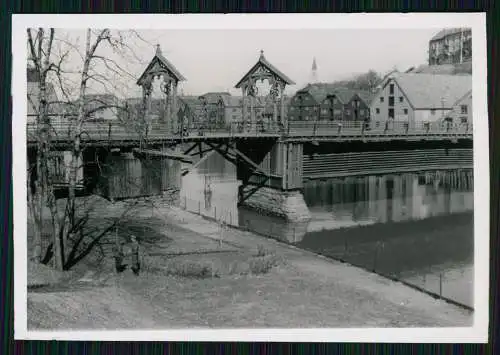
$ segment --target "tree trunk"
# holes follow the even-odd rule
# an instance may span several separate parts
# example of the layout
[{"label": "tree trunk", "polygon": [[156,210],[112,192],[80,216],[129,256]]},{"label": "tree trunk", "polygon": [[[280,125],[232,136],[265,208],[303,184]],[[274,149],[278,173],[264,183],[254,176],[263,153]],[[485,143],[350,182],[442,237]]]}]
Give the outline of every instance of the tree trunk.
[{"label": "tree trunk", "polygon": [[48,207],[50,212],[54,251],[54,267],[59,270],[62,270],[63,263],[59,235],[60,237],[60,226],[53,186],[50,180],[49,166],[50,152],[50,119],[48,115],[47,80],[47,75],[50,68],[50,58],[54,35],[55,30],[51,27],[49,39],[45,38],[45,33],[43,28],[39,28],[37,34],[37,47],[36,49],[31,34],[31,30],[28,28],[28,40],[30,48],[31,59],[34,61],[39,77],[39,82],[37,126],[37,146],[36,169],[37,177],[35,183],[35,193],[31,203],[33,216],[36,221],[34,247],[33,256],[35,260],[40,260],[39,253],[41,253],[41,238],[44,221],[43,215],[44,207]]},{"label": "tree trunk", "polygon": [[51,179],[49,168],[50,152],[50,120],[48,115],[46,81],[47,69],[45,64],[41,74],[40,87],[40,106],[41,128],[40,132],[41,150],[39,151],[40,163],[41,191],[45,196],[45,205],[49,210],[51,218],[51,222],[54,250],[54,267],[58,270],[62,270],[64,261],[62,242],[60,238],[60,234],[61,230],[59,217],[57,209],[53,186]]},{"label": "tree trunk", "polygon": [[[34,225],[33,228],[33,248],[30,260],[36,263],[40,263],[42,259],[42,230],[41,215],[40,194],[38,193],[33,194],[31,180],[31,170],[29,169],[27,173],[27,192],[28,210],[31,215],[32,220]],[[38,182],[37,185],[39,187],[40,185]],[[40,192],[39,188],[36,190]],[[37,156],[37,162],[39,160]]]},{"label": "tree trunk", "polygon": [[97,47],[101,40],[102,32],[91,48],[91,30],[87,28],[86,39],[85,61],[83,65],[79,91],[78,114],[77,120],[73,134],[73,144],[70,165],[70,169],[66,215],[67,219],[65,218],[66,225],[63,235],[65,245],[67,245],[67,237],[69,230],[75,223],[75,215],[77,212],[75,208],[76,192],[77,179],[80,166],[79,165],[81,154],[81,139],[82,127],[85,120],[86,112],[85,98],[87,86],[87,82],[89,78],[89,71],[90,63]]}]

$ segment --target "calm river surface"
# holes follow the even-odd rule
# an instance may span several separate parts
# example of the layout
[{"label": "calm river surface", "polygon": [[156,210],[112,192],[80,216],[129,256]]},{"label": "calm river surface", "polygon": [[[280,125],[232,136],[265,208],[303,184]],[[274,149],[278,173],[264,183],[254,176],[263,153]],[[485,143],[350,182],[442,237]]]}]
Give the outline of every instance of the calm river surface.
[{"label": "calm river surface", "polygon": [[466,305],[473,306],[473,170],[447,171],[436,171],[425,173],[408,173],[305,181],[303,193],[313,219],[305,226],[292,226],[279,219],[260,215],[252,211],[237,208],[238,184],[235,167],[216,153],[197,169],[182,179],[181,205],[194,212],[224,220],[233,225],[246,226],[259,233],[287,240],[299,247],[349,262],[355,265],[403,280]]}]

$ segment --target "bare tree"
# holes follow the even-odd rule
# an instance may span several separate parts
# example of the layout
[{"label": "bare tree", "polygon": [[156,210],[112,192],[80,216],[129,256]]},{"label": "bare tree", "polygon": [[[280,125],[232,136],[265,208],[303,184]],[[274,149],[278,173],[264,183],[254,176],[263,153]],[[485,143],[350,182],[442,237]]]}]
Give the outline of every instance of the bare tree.
[{"label": "bare tree", "polygon": [[[28,204],[35,224],[34,231],[34,246],[32,258],[35,262],[47,262],[53,258],[55,269],[67,270],[85,257],[126,213],[128,209],[107,228],[89,233],[84,231],[89,215],[88,211],[83,213],[77,211],[76,196],[79,174],[82,167],[81,158],[85,147],[82,143],[82,137],[85,133],[85,125],[96,111],[108,108],[124,110],[124,105],[105,101],[89,104],[88,91],[91,83],[100,85],[107,92],[115,93],[118,89],[113,77],[124,77],[130,80],[136,79],[115,60],[100,50],[105,48],[118,55],[135,54],[126,42],[130,36],[138,36],[134,31],[129,35],[119,31],[86,29],[85,34],[85,41],[83,53],[75,42],[61,36],[56,37],[56,31],[52,28],[47,30],[40,28],[36,30],[31,29],[27,30],[29,59],[33,64],[39,84],[36,106],[35,135],[37,139],[35,165],[28,171]],[[54,131],[49,110],[50,104],[64,104],[64,108],[71,111],[72,118],[69,133],[71,155],[68,178],[68,191],[65,206],[58,209],[50,168],[51,162],[51,139]],[[45,207],[50,211],[50,220],[52,239],[43,258],[42,250],[43,211]],[[56,84],[62,98],[56,102],[50,102],[47,88],[50,82]],[[82,62],[75,68],[70,68],[67,58],[71,55],[79,57]],[[59,55],[54,55],[54,47],[59,47]],[[90,238],[90,242],[82,243],[85,238]]]},{"label": "bare tree", "polygon": [[[29,183],[28,190],[28,200],[35,224],[34,239],[34,246],[32,258],[36,262],[41,262],[41,235],[43,228],[42,224],[43,214],[43,206],[46,205],[50,210],[52,222],[52,233],[54,237],[54,243],[56,255],[60,255],[60,243],[57,242],[57,236],[60,229],[59,216],[58,218],[53,186],[50,182],[49,171],[50,133],[50,121],[48,113],[47,76],[52,69],[51,56],[52,48],[54,41],[55,30],[50,28],[48,39],[43,28],[39,28],[36,33],[36,39],[33,38],[32,30],[28,29],[27,31],[30,54],[29,58],[33,64],[40,84],[38,92],[37,105],[38,114],[36,120],[37,153],[36,158],[36,177],[34,185],[34,192],[31,188],[31,178],[27,178]],[[59,258],[55,258],[55,267],[62,270],[62,263]],[[31,177],[31,169],[27,175]]]},{"label": "bare tree", "polygon": [[373,91],[381,81],[381,78],[379,74],[373,70],[369,70],[368,72],[360,75],[355,79],[356,85],[358,89]]}]

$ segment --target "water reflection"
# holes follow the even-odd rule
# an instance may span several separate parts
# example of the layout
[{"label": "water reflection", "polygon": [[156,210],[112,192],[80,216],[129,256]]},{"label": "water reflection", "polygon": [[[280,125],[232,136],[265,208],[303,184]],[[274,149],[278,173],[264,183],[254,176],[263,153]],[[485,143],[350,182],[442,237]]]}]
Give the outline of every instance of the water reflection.
[{"label": "water reflection", "polygon": [[473,169],[340,178],[336,179],[305,181],[303,195],[313,217],[308,224],[296,225],[243,208],[237,208],[238,184],[235,167],[215,153],[197,170],[183,177],[181,196],[187,209],[233,225],[245,226],[258,233],[296,244],[300,247],[344,260],[367,269],[408,281],[430,291],[473,307],[472,287],[473,281]]},{"label": "water reflection", "polygon": [[325,180],[312,180],[306,182],[303,191],[306,202],[310,209],[313,218],[308,228],[310,232],[327,229],[335,229],[352,226],[425,219],[430,217],[464,212],[473,210],[472,170],[455,171],[445,171],[428,172],[420,174],[412,173],[393,175],[353,177]]}]

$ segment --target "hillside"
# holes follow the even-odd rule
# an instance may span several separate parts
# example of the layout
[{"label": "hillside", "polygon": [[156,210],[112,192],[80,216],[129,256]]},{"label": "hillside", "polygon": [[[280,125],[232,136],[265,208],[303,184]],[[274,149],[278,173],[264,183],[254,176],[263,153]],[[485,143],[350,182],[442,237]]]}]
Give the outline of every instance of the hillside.
[{"label": "hillside", "polygon": [[472,62],[465,62],[460,64],[452,64],[434,65],[428,66],[430,65],[421,65],[417,67],[410,72],[414,73],[419,73],[438,74],[459,75],[463,75],[472,74]]}]

